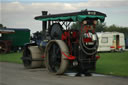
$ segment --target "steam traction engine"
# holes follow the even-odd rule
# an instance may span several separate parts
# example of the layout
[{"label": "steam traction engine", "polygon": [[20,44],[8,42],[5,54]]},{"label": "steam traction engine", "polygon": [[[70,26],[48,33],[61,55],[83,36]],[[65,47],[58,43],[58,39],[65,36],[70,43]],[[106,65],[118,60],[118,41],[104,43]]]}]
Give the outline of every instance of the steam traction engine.
[{"label": "steam traction engine", "polygon": [[[69,69],[75,69],[80,72],[85,73],[91,70],[95,70],[96,62],[99,57],[98,55],[97,57],[98,39],[98,38],[95,32],[95,29],[97,22],[104,22],[106,15],[106,14],[97,11],[93,11],[83,10],[84,11],[70,13],[58,14],[51,14],[47,15],[47,11],[42,11],[42,16],[38,16],[34,18],[37,20],[43,21],[42,22],[42,35],[41,39],[36,40],[36,42],[34,43],[30,43],[25,45],[22,59],[23,61],[24,66],[27,68],[34,68],[43,66],[44,67],[48,68],[49,71],[55,74],[62,74]],[[72,23],[76,23],[80,25],[75,28],[71,28],[70,26]]]}]

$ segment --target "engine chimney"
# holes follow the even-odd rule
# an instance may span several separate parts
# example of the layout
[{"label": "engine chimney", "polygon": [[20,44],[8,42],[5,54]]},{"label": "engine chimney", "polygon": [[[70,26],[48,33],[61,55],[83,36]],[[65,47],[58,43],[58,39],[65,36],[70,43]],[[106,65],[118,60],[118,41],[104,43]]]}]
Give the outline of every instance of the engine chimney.
[{"label": "engine chimney", "polygon": [[[42,21],[42,31],[45,32],[47,27],[47,21]],[[48,11],[42,11],[42,16],[47,15]]]}]

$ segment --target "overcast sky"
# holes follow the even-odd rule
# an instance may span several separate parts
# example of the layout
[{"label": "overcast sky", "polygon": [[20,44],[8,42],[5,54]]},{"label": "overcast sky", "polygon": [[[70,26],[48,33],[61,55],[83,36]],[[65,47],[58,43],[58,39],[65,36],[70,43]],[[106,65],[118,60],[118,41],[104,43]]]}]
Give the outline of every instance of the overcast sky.
[{"label": "overcast sky", "polygon": [[41,21],[34,20],[34,17],[37,16],[41,15],[41,11],[45,10],[50,11],[48,12],[52,14],[55,13],[60,13],[71,12],[80,11],[86,9],[90,10],[94,10],[103,12],[107,14],[107,17],[105,21],[108,26],[114,24],[120,26],[127,26],[128,28],[128,0],[2,0],[0,3],[0,23],[1,23],[5,26],[9,27],[10,28],[30,28],[32,32],[39,31],[41,30]]}]

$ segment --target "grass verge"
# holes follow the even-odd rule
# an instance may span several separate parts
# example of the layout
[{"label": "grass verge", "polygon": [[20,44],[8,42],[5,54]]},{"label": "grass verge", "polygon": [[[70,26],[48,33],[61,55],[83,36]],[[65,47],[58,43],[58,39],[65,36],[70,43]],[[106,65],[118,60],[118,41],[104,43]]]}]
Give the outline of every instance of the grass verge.
[{"label": "grass verge", "polygon": [[128,51],[126,52],[118,53],[120,52],[112,53],[100,53],[101,58],[97,61],[96,72],[96,73],[109,74],[109,75],[122,76],[126,77],[127,76],[128,78]]},{"label": "grass verge", "polygon": [[21,60],[22,52],[18,53],[14,53],[4,54],[0,54],[0,62],[8,62],[17,63],[21,64],[23,62]]},{"label": "grass verge", "polygon": [[[101,58],[97,61],[96,72],[96,73],[105,74],[113,75],[118,76],[128,77],[128,50],[127,52],[117,53],[119,52],[113,53],[100,53]],[[0,62],[7,62],[20,63],[21,65],[22,61],[21,60],[22,52],[18,53],[14,53],[6,54],[0,54]]]}]

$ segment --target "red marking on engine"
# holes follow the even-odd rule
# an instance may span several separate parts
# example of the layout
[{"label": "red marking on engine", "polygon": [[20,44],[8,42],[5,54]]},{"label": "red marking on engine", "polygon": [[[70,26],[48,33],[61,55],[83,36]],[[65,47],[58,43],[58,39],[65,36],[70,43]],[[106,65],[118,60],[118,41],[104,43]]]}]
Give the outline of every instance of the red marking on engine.
[{"label": "red marking on engine", "polygon": [[43,56],[40,57],[45,58],[44,54]]},{"label": "red marking on engine", "polygon": [[83,41],[86,42],[92,42],[92,39],[90,38],[84,38]]},{"label": "red marking on engine", "polygon": [[60,52],[66,57],[68,58],[66,59],[73,60],[75,59],[75,56],[69,55],[69,56],[64,53],[65,52]]},{"label": "red marking on engine", "polygon": [[101,56],[96,56],[96,59],[99,59],[100,57]]},{"label": "red marking on engine", "polygon": [[77,37],[77,33],[75,32],[73,32],[72,37],[75,38]]}]

